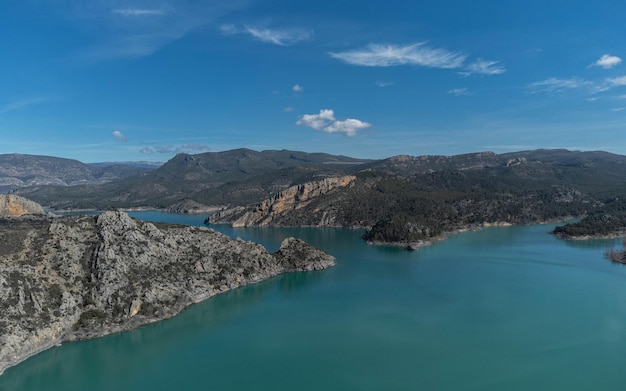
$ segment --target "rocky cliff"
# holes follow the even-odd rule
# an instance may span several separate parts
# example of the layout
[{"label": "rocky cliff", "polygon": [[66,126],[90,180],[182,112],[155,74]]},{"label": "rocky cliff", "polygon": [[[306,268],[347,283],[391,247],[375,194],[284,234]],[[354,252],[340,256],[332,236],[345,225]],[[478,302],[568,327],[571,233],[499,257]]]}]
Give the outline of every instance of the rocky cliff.
[{"label": "rocky cliff", "polygon": [[[309,206],[313,200],[330,192],[338,188],[346,187],[352,184],[356,180],[356,176],[346,176],[326,178],[322,180],[309,182],[294,186],[278,193],[271,198],[265,200],[259,204],[253,207],[237,207],[221,211],[209,217],[208,222],[213,224],[228,223],[235,227],[281,225],[281,220],[287,215],[292,212]],[[313,225],[332,225],[322,219]]]},{"label": "rocky cliff", "polygon": [[16,219],[0,219],[0,352],[0,372],[32,355],[64,341],[96,337],[132,328],[173,316],[187,306],[233,288],[256,282],[284,272],[324,269],[334,264],[333,257],[297,239],[286,239],[277,253],[269,253],[259,244],[235,240],[207,228],[150,223],[136,220],[121,212],[109,211],[97,216],[27,216]]},{"label": "rocky cliff", "polygon": [[0,218],[5,217],[18,217],[24,215],[40,215],[45,213],[41,205],[22,197],[14,195],[0,195]]},{"label": "rocky cliff", "polygon": [[168,213],[185,214],[203,214],[212,213],[216,211],[220,210],[221,206],[210,206],[199,203],[192,200],[185,200],[169,206],[164,210]]}]

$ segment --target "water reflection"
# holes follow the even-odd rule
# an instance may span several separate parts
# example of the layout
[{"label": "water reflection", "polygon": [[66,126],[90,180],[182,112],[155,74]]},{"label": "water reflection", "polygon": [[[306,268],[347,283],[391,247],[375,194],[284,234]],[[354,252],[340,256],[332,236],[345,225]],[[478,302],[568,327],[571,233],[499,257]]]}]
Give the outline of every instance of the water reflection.
[{"label": "water reflection", "polygon": [[[548,226],[496,228],[452,236],[449,240],[413,253],[396,248],[367,246],[355,230],[224,229],[231,235],[277,245],[285,236],[297,236],[327,250],[337,257],[338,266],[321,272],[286,274],[262,283],[229,292],[188,309],[177,318],[103,339],[65,345],[37,356],[0,377],[0,390],[168,390],[172,389],[371,390],[530,390],[596,389],[621,391],[626,383],[623,321],[626,317],[626,267],[615,267],[602,257],[604,248],[574,247],[547,234]],[[185,220],[201,226],[203,218],[183,216]]]},{"label": "water reflection", "polygon": [[624,239],[622,238],[616,238],[612,239],[601,239],[579,240],[562,240],[568,247],[580,249],[602,249],[617,248],[621,246]]},{"label": "water reflection", "polygon": [[279,277],[277,283],[281,293],[288,294],[292,294],[299,291],[304,289],[310,283],[319,278],[318,273],[314,272],[295,272]]},{"label": "water reflection", "polygon": [[[97,339],[68,343],[48,350],[15,367],[8,369],[4,376],[0,377],[0,390],[35,390],[56,389],[62,384],[64,390],[97,390],[118,389],[120,385],[136,377],[139,369],[154,368],[164,359],[172,360],[172,355],[184,355],[185,347],[194,346],[211,335],[219,334],[226,324],[230,323],[264,301],[267,295],[278,289],[283,292],[293,292],[301,289],[316,279],[316,273],[293,273],[226,292],[197,305],[193,305],[184,310],[183,314],[167,320],[144,326],[138,329]],[[115,377],[109,377],[114,373]]]}]

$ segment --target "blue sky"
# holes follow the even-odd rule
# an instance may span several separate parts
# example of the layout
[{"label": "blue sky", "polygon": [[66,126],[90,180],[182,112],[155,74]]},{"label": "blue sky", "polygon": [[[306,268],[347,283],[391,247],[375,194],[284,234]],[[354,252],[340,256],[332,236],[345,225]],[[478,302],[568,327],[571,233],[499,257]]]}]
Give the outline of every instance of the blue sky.
[{"label": "blue sky", "polygon": [[289,149],[373,158],[397,155],[453,154],[491,150],[498,153],[529,149],[560,148],[607,151],[626,155],[626,46],[626,3],[619,1],[372,1],[138,0],[2,0],[0,8],[0,153],[40,154],[72,158],[87,162],[138,160],[166,161],[178,152],[196,153],[245,147],[255,149]]}]

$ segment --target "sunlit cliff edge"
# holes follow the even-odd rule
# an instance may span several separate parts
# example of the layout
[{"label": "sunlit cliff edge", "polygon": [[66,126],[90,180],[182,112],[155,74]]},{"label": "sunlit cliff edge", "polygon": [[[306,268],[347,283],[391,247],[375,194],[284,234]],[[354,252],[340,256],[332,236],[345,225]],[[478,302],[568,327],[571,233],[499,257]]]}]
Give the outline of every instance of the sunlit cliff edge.
[{"label": "sunlit cliff edge", "polygon": [[[208,223],[230,223],[234,227],[260,226],[281,225],[281,219],[293,211],[305,208],[315,199],[336,189],[350,186],[356,180],[356,176],[348,175],[346,176],[325,178],[321,180],[308,182],[291,187],[256,205],[253,209],[241,207],[237,207],[218,212],[210,217]],[[327,213],[311,225],[332,226],[334,221],[333,214]]]},{"label": "sunlit cliff edge", "polygon": [[0,195],[0,218],[5,217],[17,217],[25,215],[40,215],[45,213],[41,205],[22,197],[14,195]]}]

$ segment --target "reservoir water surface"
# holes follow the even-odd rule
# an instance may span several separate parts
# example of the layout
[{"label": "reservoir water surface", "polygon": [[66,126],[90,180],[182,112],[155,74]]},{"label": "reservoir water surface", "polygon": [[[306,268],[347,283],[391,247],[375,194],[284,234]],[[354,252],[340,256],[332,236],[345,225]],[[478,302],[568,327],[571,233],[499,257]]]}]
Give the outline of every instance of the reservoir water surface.
[{"label": "reservoir water surface", "polygon": [[[338,266],[320,272],[288,274],[226,293],[188,308],[175,318],[100,339],[68,343],[41,353],[0,375],[0,391],[66,390],[361,390],[625,390],[626,382],[626,266],[613,264],[602,257],[605,250],[620,245],[619,240],[576,242],[561,241],[548,234],[553,225],[516,227],[495,227],[454,235],[447,240],[412,253],[397,248],[368,246],[360,238],[361,230],[301,228],[234,229],[223,225],[215,228],[229,235],[263,243],[272,252],[286,236],[297,236],[335,255]],[[156,212],[137,212],[133,217],[202,226],[203,216],[170,215]]]}]

